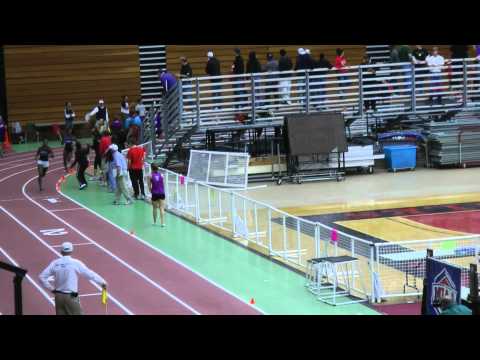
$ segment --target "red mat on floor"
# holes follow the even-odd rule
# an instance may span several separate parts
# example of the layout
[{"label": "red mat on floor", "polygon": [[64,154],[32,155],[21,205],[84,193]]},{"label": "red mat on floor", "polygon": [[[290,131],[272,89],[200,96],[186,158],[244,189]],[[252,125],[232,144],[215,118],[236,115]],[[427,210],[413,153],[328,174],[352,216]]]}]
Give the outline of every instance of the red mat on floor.
[{"label": "red mat on floor", "polygon": [[373,306],[375,310],[386,315],[421,315],[421,303],[415,303],[413,304],[408,304],[386,305],[379,305]]}]

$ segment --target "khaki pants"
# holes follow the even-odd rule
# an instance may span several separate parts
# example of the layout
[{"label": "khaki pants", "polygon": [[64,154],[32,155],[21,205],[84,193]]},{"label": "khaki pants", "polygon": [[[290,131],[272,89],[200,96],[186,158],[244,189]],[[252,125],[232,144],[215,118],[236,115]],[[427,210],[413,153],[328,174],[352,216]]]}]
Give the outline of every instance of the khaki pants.
[{"label": "khaki pants", "polygon": [[75,297],[75,298],[68,294],[55,294],[55,301],[56,315],[83,315],[83,311],[81,307],[79,297]]},{"label": "khaki pants", "polygon": [[119,175],[121,176],[117,176],[116,181],[117,184],[115,196],[116,201],[119,202],[122,194],[124,194],[123,195],[127,201],[131,201],[131,200],[127,186],[126,180],[127,182],[127,180],[125,175]]}]

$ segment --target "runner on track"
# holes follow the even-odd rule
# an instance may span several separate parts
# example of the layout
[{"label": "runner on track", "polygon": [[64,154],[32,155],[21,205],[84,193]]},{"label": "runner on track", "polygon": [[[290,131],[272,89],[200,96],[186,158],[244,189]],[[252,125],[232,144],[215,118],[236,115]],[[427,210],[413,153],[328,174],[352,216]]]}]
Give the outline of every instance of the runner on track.
[{"label": "runner on track", "polygon": [[90,147],[87,143],[84,148],[78,140],[76,143],[75,159],[73,163],[71,164],[70,169],[73,169],[78,163],[77,172],[77,178],[79,182],[80,186],[80,190],[84,189],[88,186],[85,176],[85,172],[88,167],[89,163],[88,159],[88,155],[90,151]]},{"label": "runner on track", "polygon": [[165,228],[165,197],[164,182],[163,177],[160,173],[157,164],[151,164],[152,171],[151,176],[148,177],[148,184],[151,194],[153,213],[154,226],[156,225],[157,219],[157,210],[160,209],[161,226]]},{"label": "runner on track", "polygon": [[35,159],[37,162],[38,175],[39,191],[43,191],[42,183],[43,177],[45,177],[49,167],[49,159],[54,157],[53,151],[51,149],[48,145],[48,140],[44,138],[42,146],[38,148]]},{"label": "runner on track", "polygon": [[73,152],[74,150],[73,145],[75,141],[74,137],[73,137],[70,129],[67,129],[66,132],[64,139],[64,143],[63,160],[64,164],[65,172],[68,172],[68,166],[72,158]]}]

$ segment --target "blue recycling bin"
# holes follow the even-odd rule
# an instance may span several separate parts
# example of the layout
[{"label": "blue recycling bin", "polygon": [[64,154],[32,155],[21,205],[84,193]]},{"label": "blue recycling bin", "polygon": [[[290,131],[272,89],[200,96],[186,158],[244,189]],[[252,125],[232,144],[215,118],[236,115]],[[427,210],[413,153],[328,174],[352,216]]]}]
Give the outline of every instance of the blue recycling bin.
[{"label": "blue recycling bin", "polygon": [[388,169],[394,172],[405,169],[414,170],[416,167],[416,160],[417,150],[416,146],[408,145],[396,145],[392,146],[388,146],[384,147],[385,158],[386,164]]}]

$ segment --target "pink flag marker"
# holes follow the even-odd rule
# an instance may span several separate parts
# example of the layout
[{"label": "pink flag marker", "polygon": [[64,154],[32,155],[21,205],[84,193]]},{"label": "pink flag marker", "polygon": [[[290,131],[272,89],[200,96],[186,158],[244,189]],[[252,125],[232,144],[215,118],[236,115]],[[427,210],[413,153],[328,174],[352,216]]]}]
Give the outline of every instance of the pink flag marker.
[{"label": "pink flag marker", "polygon": [[338,234],[336,229],[332,229],[331,236],[331,242],[334,243],[338,242]]},{"label": "pink flag marker", "polygon": [[184,176],[180,176],[180,185],[184,185],[185,184],[185,180]]}]

